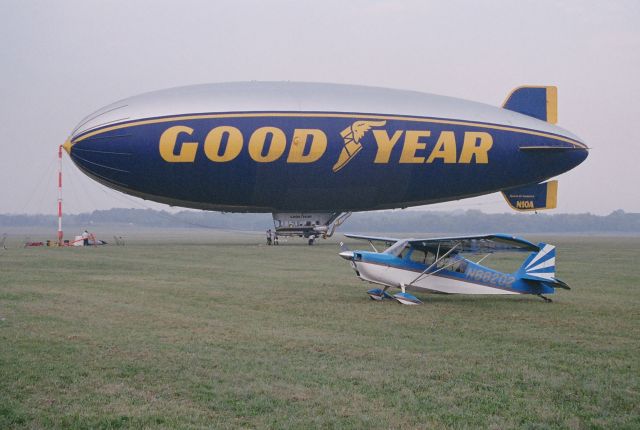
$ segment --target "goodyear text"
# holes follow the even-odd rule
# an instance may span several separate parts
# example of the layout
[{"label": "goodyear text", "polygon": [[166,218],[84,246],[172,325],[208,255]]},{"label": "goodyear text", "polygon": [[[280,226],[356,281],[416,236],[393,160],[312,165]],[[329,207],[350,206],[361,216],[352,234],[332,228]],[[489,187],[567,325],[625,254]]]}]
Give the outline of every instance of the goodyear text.
[{"label": "goodyear text", "polygon": [[[257,163],[269,163],[283,159],[288,163],[313,163],[322,158],[327,150],[329,138],[323,130],[311,128],[295,128],[289,138],[281,128],[265,126],[257,128],[247,135],[234,126],[218,126],[211,129],[202,141],[196,141],[190,137],[195,133],[192,128],[182,125],[175,125],[163,131],[159,140],[159,154],[164,161],[172,163],[194,163],[198,151],[202,151],[208,160],[215,163],[231,162],[244,151]],[[353,134],[332,137],[334,140],[344,138],[345,147],[333,171],[339,170],[362,149],[375,151],[374,164],[384,164],[395,162],[402,164],[419,164],[439,162],[446,164],[487,164],[489,160],[489,152],[493,145],[493,139],[490,133],[477,131],[465,131],[461,139],[452,131],[442,131],[434,133],[429,130],[396,130],[390,133],[385,129],[372,129],[373,145],[363,148],[361,143],[353,138]],[[462,140],[460,146],[456,140]],[[392,154],[398,154],[392,159]]]}]

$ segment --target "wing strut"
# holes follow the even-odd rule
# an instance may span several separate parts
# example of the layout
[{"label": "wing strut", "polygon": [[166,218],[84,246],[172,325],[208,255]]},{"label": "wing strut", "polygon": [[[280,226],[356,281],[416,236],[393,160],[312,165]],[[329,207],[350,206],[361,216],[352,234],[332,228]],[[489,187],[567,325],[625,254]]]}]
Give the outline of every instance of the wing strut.
[{"label": "wing strut", "polygon": [[483,261],[492,254],[489,254],[491,253],[487,254],[478,260],[475,264],[479,264]]},{"label": "wing strut", "polygon": [[[429,266],[407,285],[407,286],[411,286],[416,282],[422,278],[429,270],[446,257],[460,245],[460,242],[456,243],[456,244],[440,257],[439,257]],[[432,273],[436,273],[453,264],[452,262],[449,266],[443,267],[439,269]],[[439,252],[439,246],[438,248],[438,254]],[[427,276],[429,275],[428,273]]]}]

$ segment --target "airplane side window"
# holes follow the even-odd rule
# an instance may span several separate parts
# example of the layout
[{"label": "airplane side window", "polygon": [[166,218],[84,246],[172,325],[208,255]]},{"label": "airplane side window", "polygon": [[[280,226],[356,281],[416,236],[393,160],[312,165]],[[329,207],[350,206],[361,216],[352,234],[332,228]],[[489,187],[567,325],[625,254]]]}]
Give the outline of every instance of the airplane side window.
[{"label": "airplane side window", "polygon": [[460,273],[465,273],[467,268],[467,263],[464,261],[460,261],[459,267],[458,268]]},{"label": "airplane side window", "polygon": [[424,264],[426,255],[424,251],[416,249],[414,249],[411,254],[410,257],[411,261],[422,264]]},{"label": "airplane side window", "polygon": [[435,254],[431,252],[428,252],[425,259],[425,264],[430,265],[434,263],[435,259]]}]

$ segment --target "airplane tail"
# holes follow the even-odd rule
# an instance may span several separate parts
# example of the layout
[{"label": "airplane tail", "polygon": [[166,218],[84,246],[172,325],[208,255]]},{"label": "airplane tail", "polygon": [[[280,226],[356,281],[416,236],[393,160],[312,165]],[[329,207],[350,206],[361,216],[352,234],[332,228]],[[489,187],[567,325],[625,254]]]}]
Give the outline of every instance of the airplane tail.
[{"label": "airplane tail", "polygon": [[516,274],[517,277],[527,280],[540,282],[554,288],[558,288],[571,289],[568,285],[555,277],[556,247],[549,244],[539,243],[540,250],[531,254],[522,265]]}]

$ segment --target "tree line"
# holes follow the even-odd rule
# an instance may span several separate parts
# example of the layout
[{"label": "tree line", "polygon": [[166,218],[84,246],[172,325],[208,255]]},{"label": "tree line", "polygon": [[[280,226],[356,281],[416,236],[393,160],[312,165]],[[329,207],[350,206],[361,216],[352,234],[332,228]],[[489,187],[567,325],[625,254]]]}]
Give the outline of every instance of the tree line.
[{"label": "tree line", "polygon": [[[518,232],[573,233],[591,232],[614,233],[640,233],[640,213],[627,213],[622,210],[617,210],[607,215],[581,214],[517,214],[513,213],[489,214],[476,210],[449,212],[410,210],[383,211],[354,213],[341,230],[356,232],[425,232],[454,233]],[[205,228],[256,231],[261,231],[273,226],[270,214],[237,214],[201,211],[183,211],[173,214],[166,211],[147,209],[110,209],[78,214],[65,215],[64,225],[82,228],[95,228],[99,226],[122,226],[160,228]],[[0,214],[0,227],[57,227],[57,219],[54,215]]]}]

